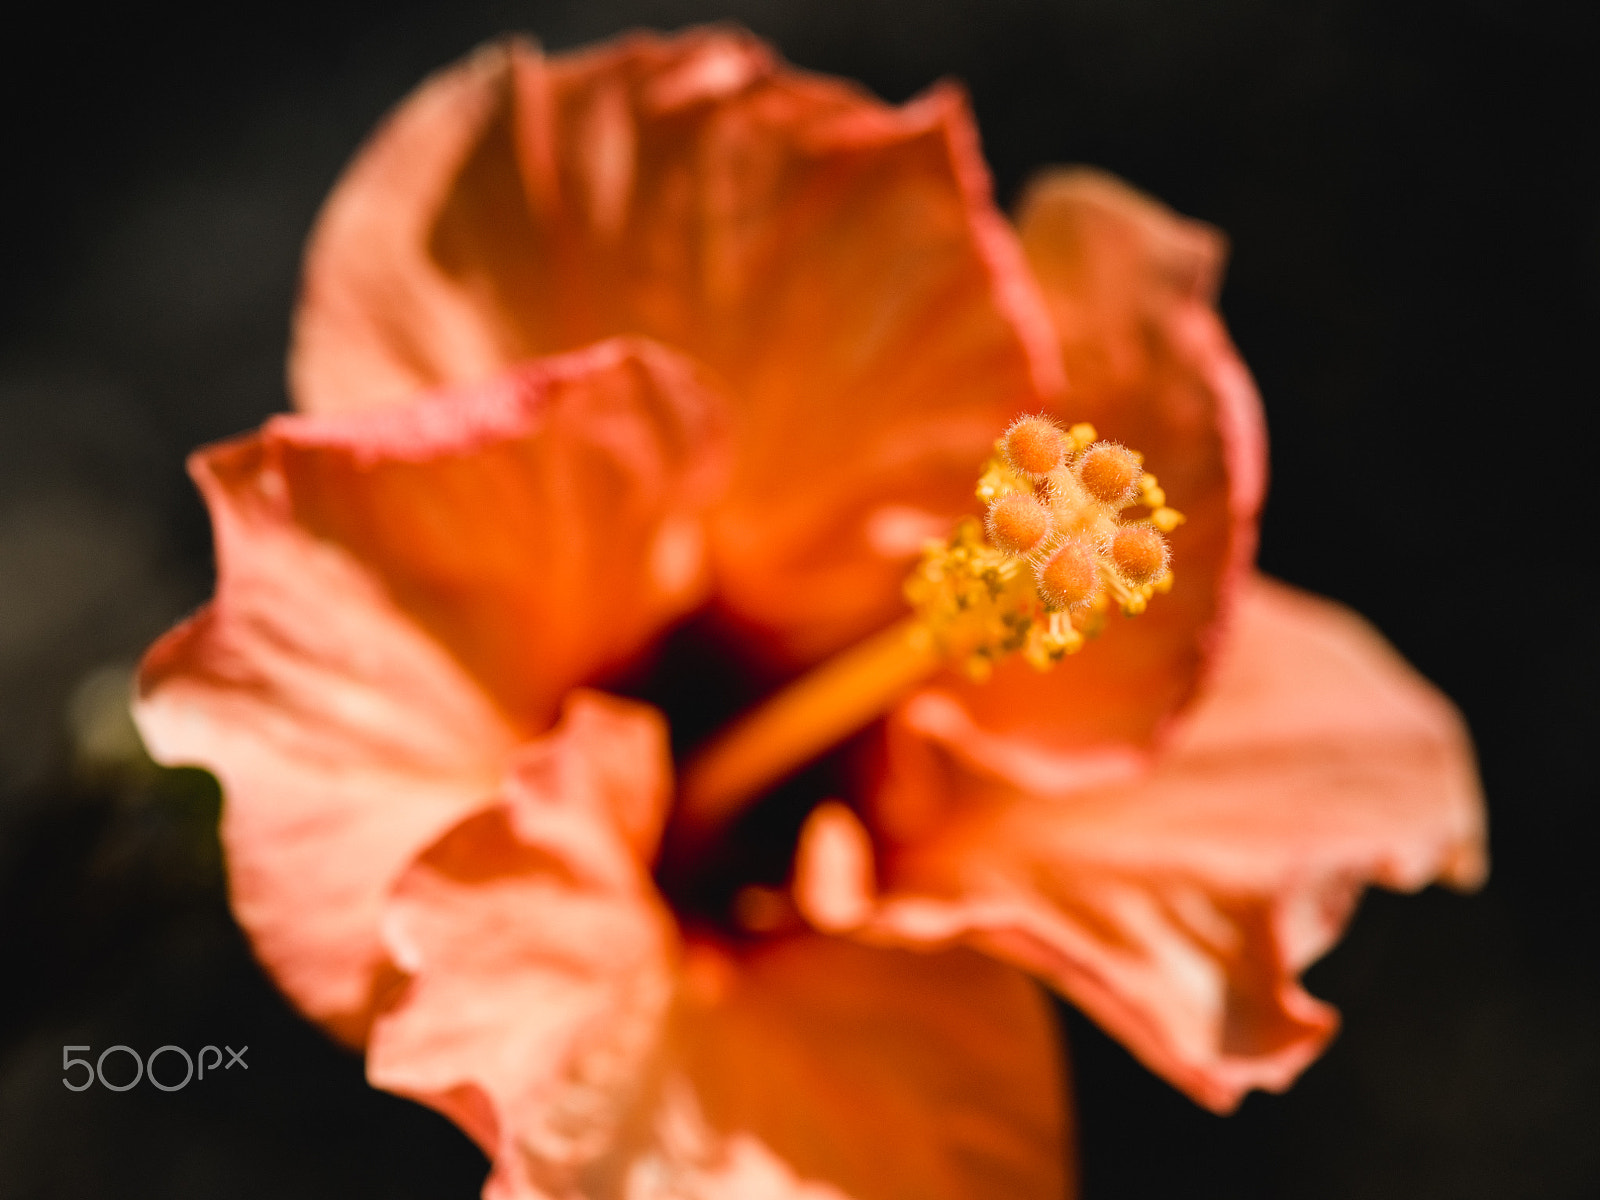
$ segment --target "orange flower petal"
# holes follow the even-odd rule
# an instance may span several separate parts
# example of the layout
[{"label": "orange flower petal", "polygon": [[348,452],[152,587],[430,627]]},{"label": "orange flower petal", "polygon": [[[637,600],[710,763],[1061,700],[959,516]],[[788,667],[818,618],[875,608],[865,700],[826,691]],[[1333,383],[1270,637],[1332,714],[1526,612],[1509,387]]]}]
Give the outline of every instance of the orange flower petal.
[{"label": "orange flower petal", "polygon": [[192,463],[215,523],[219,568],[217,599],[151,649],[144,666],[137,718],[154,755],[166,762],[199,762],[218,773],[227,797],[223,823],[235,910],[284,988],[312,1015],[354,1041],[365,1027],[377,965],[376,905],[409,855],[494,791],[513,743],[548,724],[558,699],[572,684],[624,659],[701,595],[696,514],[715,461],[710,397],[684,362],[651,345],[613,344],[525,369],[472,392],[377,415],[276,419],[262,433],[201,452]]},{"label": "orange flower petal", "polygon": [[484,385],[383,414],[290,418],[269,423],[265,435],[289,489],[295,521],[371,565],[403,604],[460,658],[528,732],[545,727],[568,688],[634,656],[660,628],[704,599],[704,540],[699,516],[721,478],[719,405],[703,376],[686,360],[649,342],[623,339],[527,366]]},{"label": "orange flower petal", "polygon": [[970,116],[960,95],[948,86],[895,110],[842,83],[785,69],[749,35],[713,28],[666,38],[640,34],[583,54],[546,59],[525,43],[494,45],[428,83],[396,112],[353,166],[326,206],[310,249],[290,371],[298,404],[316,411],[396,402],[425,387],[483,377],[522,357],[571,348],[616,333],[640,332],[696,356],[723,378],[736,402],[737,470],[716,528],[714,550],[727,606],[794,656],[814,657],[897,613],[900,579],[929,525],[939,532],[970,505],[971,476],[999,427],[1059,388],[1059,367],[1047,317],[1011,232],[995,211]]},{"label": "orange flower petal", "polygon": [[[1092,757],[1058,794],[1024,793],[990,771],[960,707],[930,692],[903,714],[883,791],[869,821],[882,832],[876,870],[882,894],[856,936],[928,945],[964,940],[1045,976],[1157,1071],[1206,1105],[1227,1111],[1252,1087],[1283,1089],[1318,1052],[1334,1029],[1337,1016],[1302,990],[1297,975],[1336,940],[1364,884],[1411,890],[1439,877],[1456,886],[1475,886],[1484,873],[1483,814],[1468,744],[1457,714],[1356,617],[1330,603],[1260,580],[1242,590],[1235,634],[1206,692],[1149,774],[1136,777]],[[796,885],[822,912],[863,906],[847,874],[818,855],[799,864],[816,877]],[[812,843],[821,850],[844,840],[837,831]]]},{"label": "orange flower petal", "polygon": [[688,1072],[712,1128],[757,1136],[802,1178],[825,1182],[855,1200],[1009,1200],[1069,1196],[1070,1159],[1060,1051],[1045,998],[1019,972],[963,948],[928,953],[864,946],[831,937],[805,936],[761,943],[734,959],[736,970],[726,992],[713,1000],[691,996],[683,1026]]},{"label": "orange flower petal", "polygon": [[1042,997],[1016,972],[965,949],[929,954],[873,949],[806,934],[740,952],[678,935],[649,878],[651,839],[629,835],[643,812],[658,829],[670,776],[662,725],[648,708],[579,693],[559,728],[524,751],[498,802],[463,820],[418,858],[397,884],[384,921],[388,943],[408,980],[375,1024],[368,1060],[372,1082],[435,1105],[470,1132],[495,1162],[485,1194],[493,1200],[531,1197],[669,1194],[732,1200],[925,1200],[1062,1196],[1065,1147],[1059,1057]]},{"label": "orange flower petal", "polygon": [[677,932],[644,867],[653,851],[672,781],[663,723],[653,709],[592,693],[577,692],[558,727],[519,754],[497,802],[468,816],[421,853],[396,884],[384,917],[384,934],[397,965],[410,979],[374,1025],[367,1066],[373,1084],[431,1103],[464,1127],[496,1162],[489,1196],[569,1195],[587,1182],[602,1183],[614,1141],[626,1136],[650,1087],[662,1029],[671,1001]]},{"label": "orange flower petal", "polygon": [[1265,441],[1259,398],[1212,305],[1220,280],[1226,242],[1215,229],[1180,217],[1106,174],[1078,168],[1045,174],[1028,189],[1018,218],[1023,245],[1052,312],[1070,389],[1060,411],[1094,424],[1100,435],[1140,449],[1173,505],[1188,519],[1169,536],[1176,586],[1133,622],[1113,616],[1104,634],[1052,673],[1039,675],[1020,662],[1007,663],[989,685],[960,689],[963,702],[997,746],[1020,743],[1035,755],[1055,750],[1068,758],[1088,747],[1110,743],[1147,745],[1176,710],[1193,696],[1228,615],[1232,593],[1254,557],[1257,518],[1265,485]]}]

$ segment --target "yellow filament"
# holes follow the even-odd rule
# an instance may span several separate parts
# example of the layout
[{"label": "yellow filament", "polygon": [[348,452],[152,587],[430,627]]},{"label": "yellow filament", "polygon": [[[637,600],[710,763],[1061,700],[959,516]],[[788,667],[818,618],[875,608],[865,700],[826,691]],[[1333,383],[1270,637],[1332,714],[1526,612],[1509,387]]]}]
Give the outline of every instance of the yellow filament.
[{"label": "yellow filament", "polygon": [[693,756],[682,773],[678,819],[688,831],[723,828],[749,800],[866,725],[939,667],[943,659],[919,619],[911,616],[853,646],[811,671],[726,729]]}]

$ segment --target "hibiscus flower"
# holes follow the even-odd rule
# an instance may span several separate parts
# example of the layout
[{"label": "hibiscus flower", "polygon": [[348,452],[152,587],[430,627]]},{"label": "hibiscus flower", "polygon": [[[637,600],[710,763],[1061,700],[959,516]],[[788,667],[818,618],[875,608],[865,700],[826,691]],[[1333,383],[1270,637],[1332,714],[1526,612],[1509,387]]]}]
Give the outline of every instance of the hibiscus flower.
[{"label": "hibiscus flower", "polygon": [[[312,237],[289,369],[298,413],[194,457],[217,543],[217,597],[146,656],[136,714],[158,758],[207,765],[221,779],[232,904],[264,964],[304,1012],[365,1053],[373,1083],[434,1105],[491,1156],[487,1197],[1008,1197],[1064,1195],[1071,1169],[1062,1061],[1035,977],[1056,988],[1192,1097],[1222,1112],[1253,1087],[1282,1088],[1320,1051],[1336,1020],[1297,980],[1338,934],[1363,886],[1475,885],[1484,870],[1481,808],[1464,731],[1452,710],[1355,616],[1251,572],[1266,455],[1256,394],[1213,309],[1222,239],[1097,172],[1047,173],[1027,194],[1014,228],[996,211],[963,96],[948,85],[895,109],[842,82],[792,71],[747,34],[721,29],[629,38],[565,57],[503,42],[434,77],[392,115],[338,185]],[[932,605],[908,620],[902,586],[927,544],[976,511],[972,483],[1000,433],[1026,414],[1066,439],[1082,487],[1095,430],[1141,451],[1162,482],[1114,447],[1150,558],[1110,620],[1037,562],[1056,622],[1020,657],[940,662]],[[726,672],[772,697],[706,744],[713,681]]]}]

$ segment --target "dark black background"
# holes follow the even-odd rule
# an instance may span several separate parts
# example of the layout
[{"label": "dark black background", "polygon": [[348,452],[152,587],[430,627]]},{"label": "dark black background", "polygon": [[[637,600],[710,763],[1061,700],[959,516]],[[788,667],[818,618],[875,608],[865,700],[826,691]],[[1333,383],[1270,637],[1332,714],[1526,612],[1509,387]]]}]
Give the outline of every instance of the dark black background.
[{"label": "dark black background", "polygon": [[[1346,940],[1309,978],[1346,1016],[1343,1036],[1287,1097],[1254,1096],[1227,1120],[1204,1114],[1070,1013],[1086,1197],[1566,1197],[1600,1196],[1600,932],[1592,865],[1597,673],[1589,435],[1600,290],[1600,75],[1580,4],[1199,0],[782,3],[244,3],[185,18],[147,5],[102,14],[70,2],[11,13],[5,36],[0,333],[0,1197],[474,1196],[483,1160],[442,1118],[365,1088],[358,1064],[294,1018],[254,968],[222,904],[207,785],[75,769],[64,712],[87,671],[134,658],[147,640],[209,592],[209,530],[180,470],[185,451],[282,408],[281,361],[301,239],[335,174],[376,119],[424,74],[497,31],[523,28],[561,49],[641,23],[667,28],[720,16],[742,20],[803,66],[857,77],[895,101],[946,75],[967,81],[1003,202],[1044,162],[1095,162],[1230,233],[1235,251],[1222,306],[1267,401],[1275,473],[1260,556],[1268,571],[1356,606],[1464,708],[1477,740],[1491,809],[1495,876],[1482,895],[1371,896]],[[61,1045],[250,1043],[249,1064],[178,1092],[68,1093],[60,1084]]]}]

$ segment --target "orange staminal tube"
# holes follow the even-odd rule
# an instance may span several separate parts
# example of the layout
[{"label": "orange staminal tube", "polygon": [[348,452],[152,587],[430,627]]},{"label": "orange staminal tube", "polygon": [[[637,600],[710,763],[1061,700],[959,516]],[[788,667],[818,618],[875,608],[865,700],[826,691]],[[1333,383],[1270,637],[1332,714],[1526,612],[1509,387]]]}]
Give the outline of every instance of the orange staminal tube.
[{"label": "orange staminal tube", "polygon": [[[964,517],[948,539],[930,543],[904,588],[914,613],[821,663],[733,722],[692,755],[682,770],[675,825],[691,854],[709,844],[767,790],[882,715],[914,688],[942,669],[953,667],[980,681],[1004,658],[1017,653],[1038,670],[1049,670],[1097,632],[1111,603],[1133,616],[1173,584],[1165,538],[1182,520],[1135,452],[1097,439],[1093,427],[1080,423],[1065,431],[1046,415],[1020,417],[996,443],[994,455],[984,465],[975,493],[986,508],[987,521]],[[1141,504],[1146,515],[1128,520],[1124,510]]]}]

